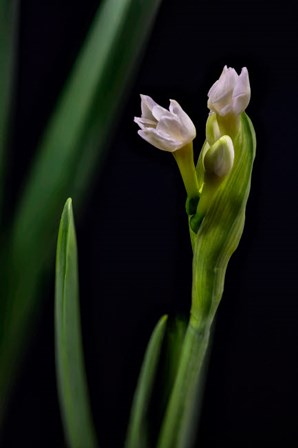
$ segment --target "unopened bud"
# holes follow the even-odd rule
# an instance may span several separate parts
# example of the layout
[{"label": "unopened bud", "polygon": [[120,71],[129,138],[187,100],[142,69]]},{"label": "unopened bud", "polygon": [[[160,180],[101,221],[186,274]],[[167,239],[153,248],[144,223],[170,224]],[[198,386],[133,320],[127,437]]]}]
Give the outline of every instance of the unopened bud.
[{"label": "unopened bud", "polygon": [[234,147],[232,139],[228,136],[224,135],[217,140],[207,151],[203,161],[204,167],[207,173],[212,173],[219,177],[223,177],[230,173],[233,166],[234,158]]}]

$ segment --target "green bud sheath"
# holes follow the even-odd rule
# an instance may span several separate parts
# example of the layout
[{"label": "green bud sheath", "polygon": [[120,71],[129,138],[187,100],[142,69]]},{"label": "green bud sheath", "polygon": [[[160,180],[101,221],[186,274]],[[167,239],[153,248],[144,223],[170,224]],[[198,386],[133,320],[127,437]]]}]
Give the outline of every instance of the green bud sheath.
[{"label": "green bud sheath", "polygon": [[[190,226],[190,231],[194,254],[193,263],[193,278],[191,322],[195,327],[211,323],[223,293],[225,273],[229,259],[237,247],[241,237],[244,225],[246,205],[250,189],[252,168],[255,155],[256,142],[254,128],[248,116],[243,112],[240,117],[240,124],[239,131],[233,139],[235,155],[234,164],[232,170],[218,186],[212,196],[212,200],[201,222],[197,233],[194,233]],[[202,159],[200,156],[197,167],[197,174],[200,183],[204,177]],[[203,147],[202,154],[205,152]]]},{"label": "green bud sheath", "polygon": [[[256,144],[254,130],[250,120],[245,113],[241,113],[239,131],[233,138],[225,128],[224,135],[230,135],[233,141],[235,155],[232,169],[226,177],[218,179],[206,175],[203,164],[204,155],[208,149],[209,143],[204,144],[197,166],[197,176],[201,195],[200,201],[207,199],[204,215],[199,217],[197,224],[198,231],[194,232],[192,222],[198,215],[196,214],[189,218],[190,235],[194,254],[193,259],[193,281],[191,314],[179,360],[179,367],[176,378],[164,417],[157,444],[157,448],[193,448],[197,422],[196,414],[199,406],[201,386],[204,380],[204,369],[212,322],[223,292],[225,274],[228,262],[239,242],[243,229],[245,217],[245,210],[250,188],[251,176]],[[197,210],[201,207],[199,202]]]}]

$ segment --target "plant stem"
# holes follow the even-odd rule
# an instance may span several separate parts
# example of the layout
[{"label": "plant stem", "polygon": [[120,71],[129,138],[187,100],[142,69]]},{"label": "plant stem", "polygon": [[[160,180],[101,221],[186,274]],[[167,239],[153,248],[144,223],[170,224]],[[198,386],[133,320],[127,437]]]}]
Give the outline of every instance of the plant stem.
[{"label": "plant stem", "polygon": [[177,163],[187,194],[188,198],[199,198],[199,188],[194,161],[193,154],[193,146],[192,141],[182,148],[172,153]]},{"label": "plant stem", "polygon": [[190,319],[182,349],[179,368],[176,379],[161,429],[157,448],[186,448],[191,447],[194,435],[194,430],[196,426],[194,420],[197,416],[198,394],[201,378],[203,371],[203,365],[208,345],[210,332],[210,323],[197,325]]}]

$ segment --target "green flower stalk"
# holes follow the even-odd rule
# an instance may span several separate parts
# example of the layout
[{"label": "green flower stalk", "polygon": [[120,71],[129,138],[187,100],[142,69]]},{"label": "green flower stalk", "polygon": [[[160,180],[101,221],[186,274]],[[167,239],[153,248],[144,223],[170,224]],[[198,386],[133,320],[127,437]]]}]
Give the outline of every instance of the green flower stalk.
[{"label": "green flower stalk", "polygon": [[193,252],[193,273],[192,300],[189,323],[185,336],[179,361],[179,365],[174,384],[167,406],[157,444],[158,448],[187,448],[192,446],[199,387],[211,329],[215,314],[223,294],[225,274],[230,257],[237,247],[243,231],[246,205],[249,193],[256,143],[253,125],[244,111],[249,104],[251,92],[247,68],[243,68],[239,76],[234,69],[225,66],[221,75],[208,92],[208,107],[210,111],[206,125],[206,137],[195,170],[193,162],[192,141],[195,136],[194,127],[190,119],[176,102],[171,100],[169,111],[160,107],[149,97],[142,96],[142,118],[135,119],[141,128],[139,135],[150,143],[162,150],[173,152],[186,188],[188,199],[189,230]]}]

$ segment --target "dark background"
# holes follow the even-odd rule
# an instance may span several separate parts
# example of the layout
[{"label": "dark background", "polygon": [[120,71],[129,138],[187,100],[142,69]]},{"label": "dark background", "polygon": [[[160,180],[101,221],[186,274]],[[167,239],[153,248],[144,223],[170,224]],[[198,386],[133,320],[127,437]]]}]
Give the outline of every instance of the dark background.
[{"label": "dark background", "polygon": [[[204,140],[207,92],[226,64],[240,70],[242,66],[248,66],[253,97],[247,111],[254,123],[257,136],[257,154],[244,234],[241,243],[228,268],[224,296],[218,313],[197,445],[203,448],[228,447],[293,447],[298,445],[297,404],[298,345],[297,228],[297,78],[296,65],[297,43],[297,18],[293,2],[194,0],[164,0],[149,41],[123,105],[120,117],[113,130],[113,137],[103,168],[99,171],[85,204],[84,213],[76,220],[79,251],[83,334],[93,410],[101,446],[105,448],[121,448],[132,396],[142,357],[151,331],[161,314],[187,314],[190,306],[191,272],[191,253],[184,207],[185,193],[173,157],[151,147],[139,138],[132,116],[140,114],[139,93],[146,93],[167,108],[169,97],[178,100],[197,126],[196,154]],[[14,141],[12,154],[14,175],[9,187],[8,202],[14,203],[20,193],[37,142],[99,1],[44,2],[26,0],[22,2]],[[53,273],[43,293],[49,295],[35,330],[30,349],[15,389],[2,446],[64,447],[55,383],[53,319]]]}]

